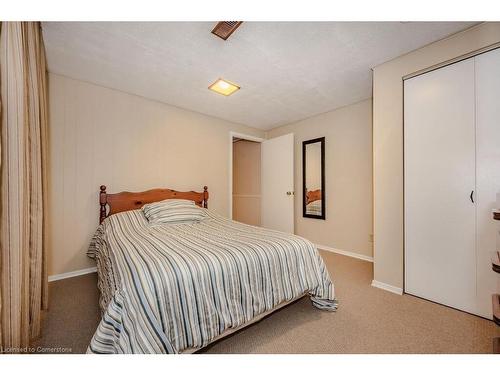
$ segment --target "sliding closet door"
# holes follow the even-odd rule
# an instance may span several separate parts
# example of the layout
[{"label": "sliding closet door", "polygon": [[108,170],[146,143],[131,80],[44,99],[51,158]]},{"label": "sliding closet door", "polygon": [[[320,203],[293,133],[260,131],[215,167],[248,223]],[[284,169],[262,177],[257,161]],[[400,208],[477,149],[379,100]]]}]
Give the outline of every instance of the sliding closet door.
[{"label": "sliding closet door", "polygon": [[474,203],[475,177],[474,66],[474,59],[469,59],[404,81],[404,156],[405,212],[405,292],[469,312],[474,312],[476,279],[475,234],[475,207]]},{"label": "sliding closet door", "polygon": [[492,314],[491,295],[500,289],[500,284],[498,276],[491,269],[490,253],[499,248],[498,237],[498,222],[492,221],[492,210],[499,207],[500,202],[497,202],[497,195],[500,191],[500,49],[479,55],[475,58],[476,88],[476,127],[477,203],[477,299],[478,313],[491,319]]}]

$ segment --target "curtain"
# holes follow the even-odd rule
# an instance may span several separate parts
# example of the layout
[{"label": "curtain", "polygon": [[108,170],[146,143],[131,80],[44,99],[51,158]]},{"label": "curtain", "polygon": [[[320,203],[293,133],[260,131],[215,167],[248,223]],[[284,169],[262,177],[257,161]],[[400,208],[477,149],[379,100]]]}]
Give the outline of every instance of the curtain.
[{"label": "curtain", "polygon": [[31,340],[40,335],[41,323],[41,311],[47,308],[48,300],[47,270],[46,263],[46,208],[47,186],[46,172],[47,144],[47,81],[45,55],[40,23],[36,22],[2,22],[0,26],[0,116],[1,120],[0,165],[1,216],[0,223],[0,352],[20,348],[27,348]]}]

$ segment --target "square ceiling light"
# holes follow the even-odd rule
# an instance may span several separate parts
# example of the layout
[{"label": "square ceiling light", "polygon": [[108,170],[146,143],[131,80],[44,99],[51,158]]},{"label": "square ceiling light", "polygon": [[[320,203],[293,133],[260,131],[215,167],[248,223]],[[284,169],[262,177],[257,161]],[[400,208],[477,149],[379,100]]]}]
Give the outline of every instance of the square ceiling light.
[{"label": "square ceiling light", "polygon": [[213,91],[222,95],[227,96],[228,96],[240,89],[240,87],[226,80],[220,78],[217,80],[211,85],[208,88]]}]

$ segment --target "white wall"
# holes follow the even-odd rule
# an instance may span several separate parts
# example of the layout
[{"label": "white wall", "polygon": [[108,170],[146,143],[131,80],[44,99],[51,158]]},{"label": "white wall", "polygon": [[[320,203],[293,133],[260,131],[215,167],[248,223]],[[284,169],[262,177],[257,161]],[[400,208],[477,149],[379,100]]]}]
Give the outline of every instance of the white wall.
[{"label": "white wall", "polygon": [[374,68],[373,99],[373,170],[374,192],[374,280],[399,288],[403,288],[403,84],[402,77],[412,73],[480,49],[500,41],[500,23],[484,23],[477,26],[392,60]]},{"label": "white wall", "polygon": [[49,182],[49,276],[94,266],[95,262],[85,256],[90,239],[98,224],[98,197],[99,185],[104,184],[108,186],[108,192],[118,192],[123,190],[140,191],[157,187],[166,187],[178,190],[201,190],[204,185],[209,186],[209,207],[221,214],[228,216],[228,194],[230,130],[260,137],[265,136],[262,131],[102,87],[50,73],[49,78],[50,141]]},{"label": "white wall", "polygon": [[[372,244],[370,240],[372,229],[372,136],[371,98],[364,101],[269,131],[266,137],[271,138],[293,132],[295,136],[295,232],[317,244],[352,252],[368,257],[372,257]],[[326,221],[302,217],[302,141],[325,136]]]}]

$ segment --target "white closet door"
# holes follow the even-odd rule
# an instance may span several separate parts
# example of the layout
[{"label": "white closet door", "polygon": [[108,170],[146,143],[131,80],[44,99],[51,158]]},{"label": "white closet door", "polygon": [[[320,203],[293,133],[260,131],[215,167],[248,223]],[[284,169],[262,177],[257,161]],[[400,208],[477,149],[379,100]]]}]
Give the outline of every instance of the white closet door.
[{"label": "white closet door", "polygon": [[406,80],[404,84],[404,140],[405,216],[405,292],[466,311],[475,313],[476,267],[475,244],[475,207],[470,196],[475,187],[474,70],[474,59],[470,59]]},{"label": "white closet door", "polygon": [[492,210],[499,207],[496,201],[496,194],[500,192],[500,49],[492,51],[475,57],[476,87],[476,116],[477,204],[477,303],[479,314],[491,319],[492,313],[491,295],[500,289],[499,277],[491,269],[490,253],[498,249],[498,222],[492,221]]}]

